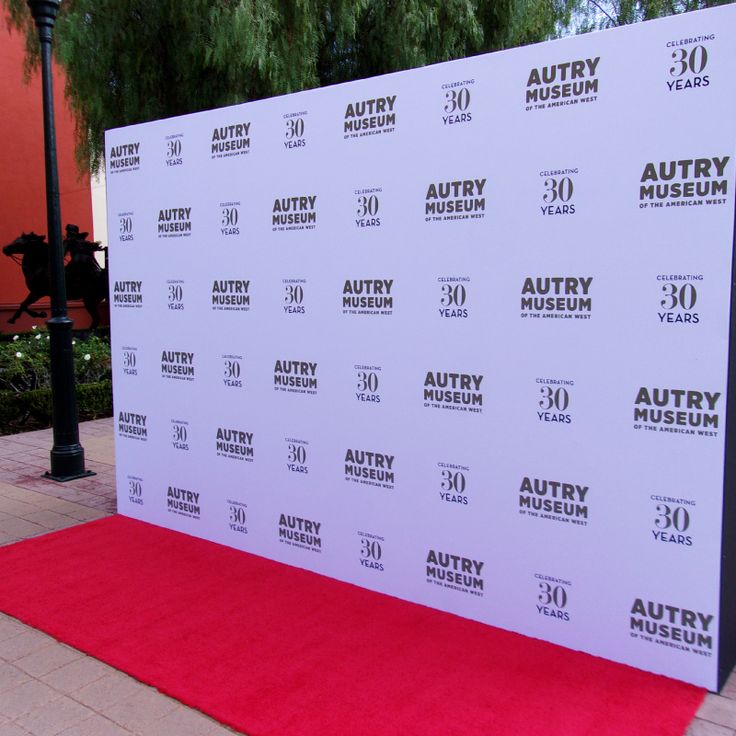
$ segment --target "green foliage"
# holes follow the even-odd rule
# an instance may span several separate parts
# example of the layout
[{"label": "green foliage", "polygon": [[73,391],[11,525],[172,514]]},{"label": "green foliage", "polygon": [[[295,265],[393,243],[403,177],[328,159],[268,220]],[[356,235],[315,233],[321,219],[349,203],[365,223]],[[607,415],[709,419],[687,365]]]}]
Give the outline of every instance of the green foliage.
[{"label": "green foliage", "polygon": [[[10,390],[0,390],[0,435],[45,427],[50,424],[52,412],[51,391],[48,387],[20,393]],[[77,401],[80,420],[85,421],[112,415],[112,384],[110,380],[77,385]]]},{"label": "green foliage", "polygon": [[82,384],[78,386],[78,403],[81,420],[93,419],[112,415],[112,384],[111,380],[100,381]]},{"label": "green foliage", "polygon": [[75,374],[76,381],[80,386],[111,379],[111,368],[110,347],[108,342],[95,336],[91,336],[85,340],[77,340],[73,346]]},{"label": "green foliage", "polygon": [[735,0],[582,0],[581,8],[576,15],[577,30],[582,32],[632,23],[685,12],[693,11],[730,3]]},{"label": "green foliage", "polygon": [[[77,116],[79,162],[96,170],[102,162],[105,129],[156,119],[434,63],[547,38],[570,19],[570,10],[579,0],[288,0],[64,0],[55,31],[55,52],[67,74],[66,96]],[[3,0],[11,23],[27,32],[28,69],[37,62],[37,42],[24,0]]]},{"label": "green foliage", "polygon": [[19,393],[50,385],[49,360],[49,347],[46,335],[40,332],[34,334],[21,337],[0,345],[0,390],[13,391]]},{"label": "green foliage", "polygon": [[[50,388],[50,355],[48,334],[35,328],[31,333],[15,336],[12,340],[0,343],[0,391],[8,391],[18,393]],[[75,340],[73,346],[75,376],[78,384],[109,380],[111,376],[110,346],[103,338],[91,337],[86,340]]]},{"label": "green foliage", "polygon": [[[48,426],[51,419],[50,357],[48,333],[35,327],[31,332],[0,342],[0,435]],[[83,420],[112,415],[112,393],[110,348],[107,340],[92,336],[85,340],[75,339],[72,345],[79,416]]]}]

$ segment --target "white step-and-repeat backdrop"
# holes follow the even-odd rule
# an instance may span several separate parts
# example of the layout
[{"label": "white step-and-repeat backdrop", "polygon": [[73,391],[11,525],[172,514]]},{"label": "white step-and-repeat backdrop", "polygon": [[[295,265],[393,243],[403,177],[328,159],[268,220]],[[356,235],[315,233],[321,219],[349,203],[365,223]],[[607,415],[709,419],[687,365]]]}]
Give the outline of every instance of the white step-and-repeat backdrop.
[{"label": "white step-and-repeat backdrop", "polygon": [[111,131],[106,135],[118,500],[121,513],[456,614],[707,686],[716,684],[730,288],[734,220],[736,7],[723,8]]}]

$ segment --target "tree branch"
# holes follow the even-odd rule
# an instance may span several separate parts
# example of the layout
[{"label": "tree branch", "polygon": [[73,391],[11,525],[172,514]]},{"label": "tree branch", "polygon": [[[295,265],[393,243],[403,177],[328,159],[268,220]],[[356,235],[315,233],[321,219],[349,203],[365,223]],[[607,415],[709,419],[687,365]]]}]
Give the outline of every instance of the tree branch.
[{"label": "tree branch", "polygon": [[618,24],[610,14],[595,0],[588,0],[589,3],[591,3],[610,20],[613,25],[617,26]]}]

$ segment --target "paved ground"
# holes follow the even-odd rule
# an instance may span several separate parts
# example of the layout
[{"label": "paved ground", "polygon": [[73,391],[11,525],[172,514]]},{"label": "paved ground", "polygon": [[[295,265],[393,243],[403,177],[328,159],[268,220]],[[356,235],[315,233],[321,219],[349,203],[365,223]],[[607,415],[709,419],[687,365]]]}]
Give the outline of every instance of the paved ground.
[{"label": "paved ground", "polygon": [[[0,736],[176,736],[232,736],[234,732],[195,710],[191,709],[99,661],[7,616],[0,614]],[[89,469],[98,473],[91,478],[60,484],[40,478],[48,468],[48,455],[52,443],[50,430],[0,437],[0,546],[115,513],[113,427],[111,418],[81,424],[80,433]]]},{"label": "paved ground", "polygon": [[[93,658],[89,657],[10,617],[0,614],[0,736],[188,736],[232,736],[233,731]],[[98,475],[61,485],[44,479],[40,476],[48,467],[48,454],[52,443],[50,430],[0,437],[0,546],[115,513],[113,426],[111,418],[81,424],[80,433],[89,468]],[[720,696],[709,695],[687,732],[688,736],[736,736],[736,674],[732,674]]]}]

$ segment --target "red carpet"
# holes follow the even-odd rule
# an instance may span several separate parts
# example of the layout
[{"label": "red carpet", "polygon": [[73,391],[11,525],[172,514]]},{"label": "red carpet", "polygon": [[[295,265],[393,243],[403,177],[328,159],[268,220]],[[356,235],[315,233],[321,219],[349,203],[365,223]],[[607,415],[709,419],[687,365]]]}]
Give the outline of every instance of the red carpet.
[{"label": "red carpet", "polygon": [[94,656],[252,736],[583,736],[681,736],[702,700],[703,692],[695,687],[486,626],[123,517],[112,517],[0,549],[0,609]]}]

